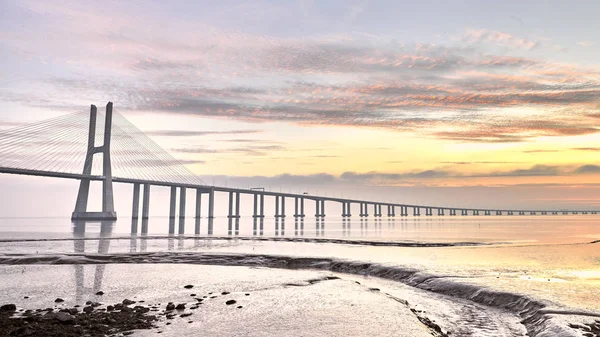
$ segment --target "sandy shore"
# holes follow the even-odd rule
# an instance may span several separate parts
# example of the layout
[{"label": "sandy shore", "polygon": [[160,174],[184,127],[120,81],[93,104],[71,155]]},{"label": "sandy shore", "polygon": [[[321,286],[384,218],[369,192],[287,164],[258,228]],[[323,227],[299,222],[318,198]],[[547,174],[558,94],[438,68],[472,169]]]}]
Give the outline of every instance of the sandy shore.
[{"label": "sandy shore", "polygon": [[[0,336],[118,336],[122,335],[145,336],[159,333],[163,336],[349,336],[444,336],[443,332],[424,314],[410,308],[407,302],[372,286],[348,279],[344,279],[326,272],[301,271],[284,271],[262,268],[168,265],[112,265],[99,272],[98,266],[1,266],[0,271],[3,276],[0,285],[0,303],[16,305],[4,310],[0,316]],[[78,272],[77,267],[85,268]]]}]

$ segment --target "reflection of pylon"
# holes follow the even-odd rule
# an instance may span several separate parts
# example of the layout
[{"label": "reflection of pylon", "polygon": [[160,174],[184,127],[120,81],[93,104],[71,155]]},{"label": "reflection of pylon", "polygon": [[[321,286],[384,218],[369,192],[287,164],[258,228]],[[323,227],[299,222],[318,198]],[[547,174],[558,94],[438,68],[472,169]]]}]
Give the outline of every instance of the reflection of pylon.
[{"label": "reflection of pylon", "polygon": [[[91,296],[101,290],[106,264],[98,264],[94,266],[95,270],[93,284],[91,288],[85,286],[85,273],[86,267],[91,269],[91,266],[83,265],[77,264],[79,265],[74,265],[76,290],[75,295],[76,302],[82,302],[85,296]],[[100,237],[98,243],[98,254],[106,254],[109,252],[110,244],[114,222],[110,221],[102,221],[100,224]],[[73,228],[74,240],[74,253],[85,254],[86,240],[85,241],[86,221],[76,221]]]},{"label": "reflection of pylon", "polygon": [[114,207],[110,150],[112,119],[112,111],[113,105],[110,101],[106,107],[106,112],[104,130],[104,141],[102,146],[95,147],[96,119],[97,111],[96,106],[92,105],[90,112],[90,119],[88,139],[88,147],[83,172],[84,175],[91,175],[92,171],[93,155],[97,153],[102,153],[103,167],[102,200],[102,212],[87,212],[87,206],[89,194],[90,179],[81,179],[75,209],[72,215],[72,220],[116,220],[117,216]]}]

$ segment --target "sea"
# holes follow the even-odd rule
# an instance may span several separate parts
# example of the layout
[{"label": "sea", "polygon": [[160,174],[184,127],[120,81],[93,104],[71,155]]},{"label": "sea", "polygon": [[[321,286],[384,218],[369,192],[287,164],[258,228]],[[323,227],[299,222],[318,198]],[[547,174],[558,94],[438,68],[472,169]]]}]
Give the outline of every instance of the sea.
[{"label": "sea", "polygon": [[[200,219],[198,228],[194,218],[175,219],[175,234],[169,234],[169,217],[150,217],[147,234],[131,233],[132,220],[123,217],[117,222],[72,222],[66,218],[0,218],[0,303],[14,303],[23,308],[39,308],[53,305],[54,298],[61,297],[70,305],[92,300],[117,301],[123,298],[144,298],[148,301],[190,300],[182,291],[183,284],[195,284],[198,292],[226,294],[242,305],[234,312],[223,305],[205,305],[192,321],[168,325],[160,332],[167,336],[217,336],[333,336],[598,336],[592,327],[600,325],[600,218],[596,215],[580,215],[381,217],[270,218],[256,219],[251,217]],[[134,336],[147,336],[149,331],[135,331]],[[101,298],[94,294],[101,290],[106,294]]]}]

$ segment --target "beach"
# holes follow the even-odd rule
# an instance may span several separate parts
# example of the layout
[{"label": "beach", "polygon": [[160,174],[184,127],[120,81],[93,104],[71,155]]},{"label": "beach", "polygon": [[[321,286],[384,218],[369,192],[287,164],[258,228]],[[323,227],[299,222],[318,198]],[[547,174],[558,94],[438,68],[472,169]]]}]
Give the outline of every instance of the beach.
[{"label": "beach", "polygon": [[[360,222],[348,232],[348,223],[328,219],[322,236],[320,230],[295,235],[293,223],[283,235],[168,236],[161,233],[145,236],[133,236],[118,232],[118,226],[103,229],[91,226],[86,233],[3,233],[1,238],[0,271],[0,304],[15,304],[15,317],[37,309],[67,312],[79,306],[74,318],[93,326],[87,314],[99,315],[108,320],[113,315],[122,315],[120,310],[105,311],[126,300],[135,301],[124,310],[131,316],[140,311],[150,319],[148,328],[141,328],[138,318],[111,335],[128,334],[143,336],[159,333],[168,336],[268,336],[279,335],[302,336],[346,335],[361,336],[597,336],[600,309],[595,297],[598,286],[598,243],[593,236],[593,227],[573,237],[558,239],[554,236],[517,242],[466,231],[461,237],[447,238],[439,230],[435,239],[431,224],[397,222],[396,229],[371,222]],[[430,234],[420,240],[411,233],[418,226]],[[167,310],[168,303],[181,304],[186,308]],[[87,302],[95,305],[88,314],[82,311]],[[68,324],[60,328],[72,328],[78,324]],[[490,234],[494,226],[488,223]]]}]

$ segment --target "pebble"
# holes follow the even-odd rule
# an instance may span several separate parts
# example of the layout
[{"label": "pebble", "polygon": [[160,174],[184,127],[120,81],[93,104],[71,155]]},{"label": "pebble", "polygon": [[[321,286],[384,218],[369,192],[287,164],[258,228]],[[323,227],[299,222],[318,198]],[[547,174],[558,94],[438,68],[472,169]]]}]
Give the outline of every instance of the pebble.
[{"label": "pebble", "polygon": [[175,308],[177,310],[184,310],[185,308],[185,304],[181,303],[182,304],[178,304]]},{"label": "pebble", "polygon": [[166,310],[171,311],[169,310],[174,310],[175,308],[175,307],[174,303],[170,302],[169,302],[166,307]]},{"label": "pebble", "polygon": [[234,300],[229,300],[224,303],[227,305],[231,305],[236,303],[236,301]]},{"label": "pebble", "polygon": [[186,289],[190,289],[194,287],[193,285],[185,285],[184,288]]},{"label": "pebble", "polygon": [[56,303],[60,303],[65,301],[61,298],[56,298],[54,302]]},{"label": "pebble", "polygon": [[103,291],[99,291],[95,293],[97,294],[96,295],[100,296],[104,295],[104,292]]},{"label": "pebble", "polygon": [[14,304],[7,304],[0,306],[0,311],[16,311],[16,305]]}]

